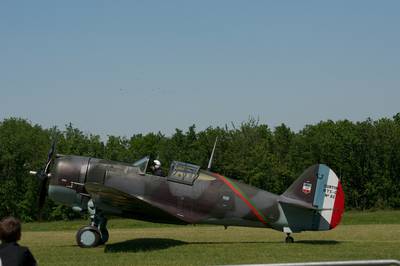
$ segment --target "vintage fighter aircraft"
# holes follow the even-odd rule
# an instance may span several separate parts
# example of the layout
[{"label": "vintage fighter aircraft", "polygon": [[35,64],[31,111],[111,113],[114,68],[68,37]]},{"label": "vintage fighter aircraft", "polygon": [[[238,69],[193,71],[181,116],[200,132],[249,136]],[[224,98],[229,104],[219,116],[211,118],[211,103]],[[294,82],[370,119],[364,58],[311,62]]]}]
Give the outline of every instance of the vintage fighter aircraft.
[{"label": "vintage fighter aircraft", "polygon": [[54,143],[44,170],[30,173],[36,174],[42,183],[39,202],[43,205],[47,192],[51,199],[72,207],[74,211],[90,213],[91,224],[81,228],[76,235],[77,244],[81,247],[93,247],[106,243],[108,239],[106,214],[160,223],[181,224],[208,224],[228,226],[241,226],[270,228],[287,233],[286,242],[291,243],[295,240],[289,234],[304,231],[320,231],[333,229],[339,224],[344,208],[344,194],[340,181],[334,172],[324,164],[318,164],[310,167],[280,196],[236,181],[207,170],[201,170],[199,166],[182,162],[174,161],[170,167],[169,173],[165,176],[155,176],[148,172],[150,157],[145,157],[132,164],[117,162],[94,158],[68,155],[54,155]]}]

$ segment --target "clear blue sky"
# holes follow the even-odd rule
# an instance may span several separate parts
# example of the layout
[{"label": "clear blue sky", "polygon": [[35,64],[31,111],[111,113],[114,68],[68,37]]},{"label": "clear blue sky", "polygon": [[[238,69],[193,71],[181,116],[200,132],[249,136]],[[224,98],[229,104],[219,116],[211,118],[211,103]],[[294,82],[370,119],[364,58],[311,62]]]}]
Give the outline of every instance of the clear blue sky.
[{"label": "clear blue sky", "polygon": [[157,1],[0,1],[0,120],[13,116],[26,118],[45,127],[56,125],[61,127],[70,122],[85,132],[96,134],[130,136],[135,133],[160,132],[171,134],[175,128],[185,129],[195,123],[200,131],[208,126],[217,126],[245,121],[251,116],[272,127],[284,122],[294,130],[300,130],[304,125],[328,119],[349,119],[355,121],[371,118],[391,117],[400,110],[400,1]]}]

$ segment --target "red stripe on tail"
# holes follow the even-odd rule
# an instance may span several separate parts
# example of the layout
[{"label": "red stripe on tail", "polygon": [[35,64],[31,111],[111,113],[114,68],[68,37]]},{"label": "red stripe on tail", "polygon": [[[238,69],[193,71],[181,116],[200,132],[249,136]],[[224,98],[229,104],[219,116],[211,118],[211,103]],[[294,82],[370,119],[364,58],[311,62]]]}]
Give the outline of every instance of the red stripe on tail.
[{"label": "red stripe on tail", "polygon": [[333,208],[333,211],[330,225],[330,229],[332,229],[336,227],[340,222],[344,211],[345,199],[344,194],[340,180],[339,179],[338,186],[335,201]]}]

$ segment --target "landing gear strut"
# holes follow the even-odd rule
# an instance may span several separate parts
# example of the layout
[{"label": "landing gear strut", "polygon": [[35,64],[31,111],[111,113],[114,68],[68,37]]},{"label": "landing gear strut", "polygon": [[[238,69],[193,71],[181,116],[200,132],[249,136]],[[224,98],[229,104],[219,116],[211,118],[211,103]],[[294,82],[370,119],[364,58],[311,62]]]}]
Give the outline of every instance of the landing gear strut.
[{"label": "landing gear strut", "polygon": [[85,226],[78,230],[76,237],[77,244],[81,247],[85,248],[89,248],[104,244],[108,241],[109,235],[108,231],[106,227],[107,223],[107,220],[103,214],[97,209],[96,209],[92,200],[88,201],[88,211],[90,215],[91,225]]},{"label": "landing gear strut", "polygon": [[287,233],[287,236],[285,240],[285,243],[294,243],[294,238],[290,236],[290,233]]}]

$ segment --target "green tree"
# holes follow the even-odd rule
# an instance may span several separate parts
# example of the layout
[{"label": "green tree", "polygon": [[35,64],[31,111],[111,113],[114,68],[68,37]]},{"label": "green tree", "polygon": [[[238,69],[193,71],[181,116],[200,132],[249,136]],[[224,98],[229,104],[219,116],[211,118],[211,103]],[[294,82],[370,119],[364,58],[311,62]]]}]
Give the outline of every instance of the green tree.
[{"label": "green tree", "polygon": [[15,118],[6,119],[0,123],[0,216],[13,215],[19,217],[24,220],[31,220],[36,217],[37,209],[37,205],[38,183],[34,177],[29,175],[29,170],[35,170],[41,168],[45,162],[47,150],[50,141],[48,131],[44,130],[38,125],[33,126],[26,120]]}]

